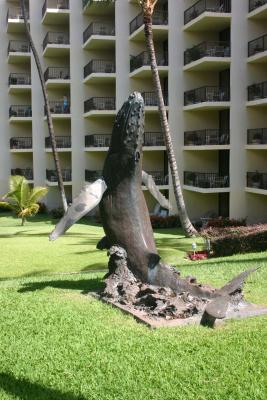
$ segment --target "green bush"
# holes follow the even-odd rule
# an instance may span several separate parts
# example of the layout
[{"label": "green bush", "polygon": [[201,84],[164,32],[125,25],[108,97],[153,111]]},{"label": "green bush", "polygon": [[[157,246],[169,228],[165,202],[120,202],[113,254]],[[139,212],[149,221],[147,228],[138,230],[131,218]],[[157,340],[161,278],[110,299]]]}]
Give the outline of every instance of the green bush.
[{"label": "green bush", "polygon": [[11,207],[6,203],[8,202],[1,202],[0,200],[0,213],[9,212],[11,211]]},{"label": "green bush", "polygon": [[59,219],[63,217],[64,213],[64,212],[63,208],[59,207],[57,208],[51,209],[49,212],[50,216],[55,219]]},{"label": "green bush", "polygon": [[154,230],[155,229],[164,229],[173,228],[181,226],[179,217],[176,215],[163,217],[161,216],[151,215],[150,218],[151,224]]},{"label": "green bush", "polygon": [[220,217],[216,218],[213,218],[208,221],[206,225],[206,227],[222,228],[227,227],[234,227],[247,226],[247,223],[246,218],[242,219],[233,219],[227,218]]}]

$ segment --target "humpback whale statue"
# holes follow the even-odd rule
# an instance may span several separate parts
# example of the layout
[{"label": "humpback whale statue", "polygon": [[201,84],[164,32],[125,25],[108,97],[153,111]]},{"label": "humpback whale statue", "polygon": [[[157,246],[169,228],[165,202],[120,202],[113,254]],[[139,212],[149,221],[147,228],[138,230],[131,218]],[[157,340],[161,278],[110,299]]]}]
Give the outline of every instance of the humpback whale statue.
[{"label": "humpback whale statue", "polygon": [[[234,299],[235,304],[242,299],[240,295],[242,287],[246,278],[253,270],[245,271],[222,288],[218,289],[198,284],[193,280],[180,278],[179,273],[173,268],[161,262],[154,239],[148,211],[142,189],[142,181],[147,184],[151,192],[164,208],[169,208],[168,202],[160,192],[147,174],[142,171],[142,149],[144,130],[144,102],[140,93],[133,92],[117,114],[113,128],[110,147],[104,165],[102,178],[91,184],[86,185],[79,196],[74,201],[62,219],[57,225],[50,236],[50,240],[54,240],[63,233],[79,219],[99,204],[99,209],[106,237],[99,242],[98,248],[108,248],[110,252],[109,275],[116,274],[116,266],[126,265],[132,275],[130,279],[137,279],[143,283],[171,289],[174,293],[187,293],[198,299],[205,300],[205,323],[224,317],[230,302]],[[116,284],[118,287],[120,279],[116,276]],[[124,274],[124,280],[130,275]],[[114,290],[114,280],[112,286]]]}]

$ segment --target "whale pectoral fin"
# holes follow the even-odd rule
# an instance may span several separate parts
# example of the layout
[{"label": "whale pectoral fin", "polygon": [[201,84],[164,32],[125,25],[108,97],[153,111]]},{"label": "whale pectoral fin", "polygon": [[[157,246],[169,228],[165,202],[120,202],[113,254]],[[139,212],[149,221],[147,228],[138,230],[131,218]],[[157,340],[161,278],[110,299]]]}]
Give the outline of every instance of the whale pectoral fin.
[{"label": "whale pectoral fin", "polygon": [[49,239],[53,241],[66,232],[70,227],[98,205],[100,202],[104,193],[107,188],[105,181],[103,179],[99,179],[91,184],[86,184],[78,196],[74,200],[72,204],[68,209],[65,214],[62,218],[58,223],[52,233],[50,234]]},{"label": "whale pectoral fin", "polygon": [[161,206],[162,207],[169,210],[171,209],[171,206],[167,198],[161,193],[156,184],[152,176],[148,174],[144,171],[142,171],[142,183],[147,187],[149,191],[152,195],[158,202]]},{"label": "whale pectoral fin", "polygon": [[220,296],[211,301],[206,307],[202,316],[200,323],[201,325],[213,328],[216,320],[217,319],[222,319],[226,317],[226,315],[230,300],[230,297],[227,295],[223,296]]},{"label": "whale pectoral fin", "polygon": [[235,293],[236,292],[241,290],[245,282],[245,281],[249,275],[257,270],[259,268],[254,268],[245,271],[241,273],[233,279],[220,289],[219,288],[219,293],[224,294],[231,295]]}]

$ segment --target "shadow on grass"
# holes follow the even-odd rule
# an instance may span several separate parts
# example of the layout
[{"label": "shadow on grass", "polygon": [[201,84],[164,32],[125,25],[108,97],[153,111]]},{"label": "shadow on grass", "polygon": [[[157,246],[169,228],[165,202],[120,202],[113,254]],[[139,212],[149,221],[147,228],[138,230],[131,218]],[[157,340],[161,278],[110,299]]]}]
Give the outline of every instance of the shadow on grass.
[{"label": "shadow on grass", "polygon": [[47,387],[39,383],[35,383],[31,382],[27,379],[23,378],[15,378],[12,374],[8,373],[0,373],[0,388],[13,397],[22,400],[86,400],[85,396],[79,396],[74,394],[70,392],[62,392],[56,389]]},{"label": "shadow on grass", "polygon": [[76,290],[83,294],[87,294],[93,291],[98,291],[104,287],[104,284],[101,278],[92,278],[91,279],[73,280],[51,280],[39,282],[32,282],[24,283],[18,291],[20,293],[33,292],[38,290],[42,290],[48,287],[59,289],[63,289]]}]

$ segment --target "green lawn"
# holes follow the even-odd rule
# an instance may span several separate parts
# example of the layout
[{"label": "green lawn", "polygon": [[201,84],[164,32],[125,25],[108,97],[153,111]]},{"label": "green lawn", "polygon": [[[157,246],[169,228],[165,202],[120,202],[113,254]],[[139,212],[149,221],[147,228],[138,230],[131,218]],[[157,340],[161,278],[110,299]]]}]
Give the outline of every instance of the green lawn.
[{"label": "green lawn", "polygon": [[[266,400],[267,387],[266,382],[267,373],[266,362],[267,317],[253,318],[245,320],[229,322],[215,330],[199,327],[191,327],[151,330],[137,323],[130,317],[88,296],[88,292],[100,287],[103,273],[90,271],[104,269],[107,262],[106,254],[95,249],[95,244],[103,235],[102,227],[83,224],[76,224],[66,236],[53,243],[48,242],[48,233],[53,229],[50,220],[35,219],[20,228],[18,220],[3,215],[0,219],[0,373],[0,400],[92,400],[175,400]],[[182,274],[193,274],[200,280],[220,286],[240,271],[253,266],[262,266],[261,270],[250,276],[246,288],[246,298],[267,305],[267,252],[224,258],[192,263],[184,259],[186,249],[190,251],[192,240],[186,239],[176,230],[156,232],[157,244],[163,259],[180,267]]]}]

